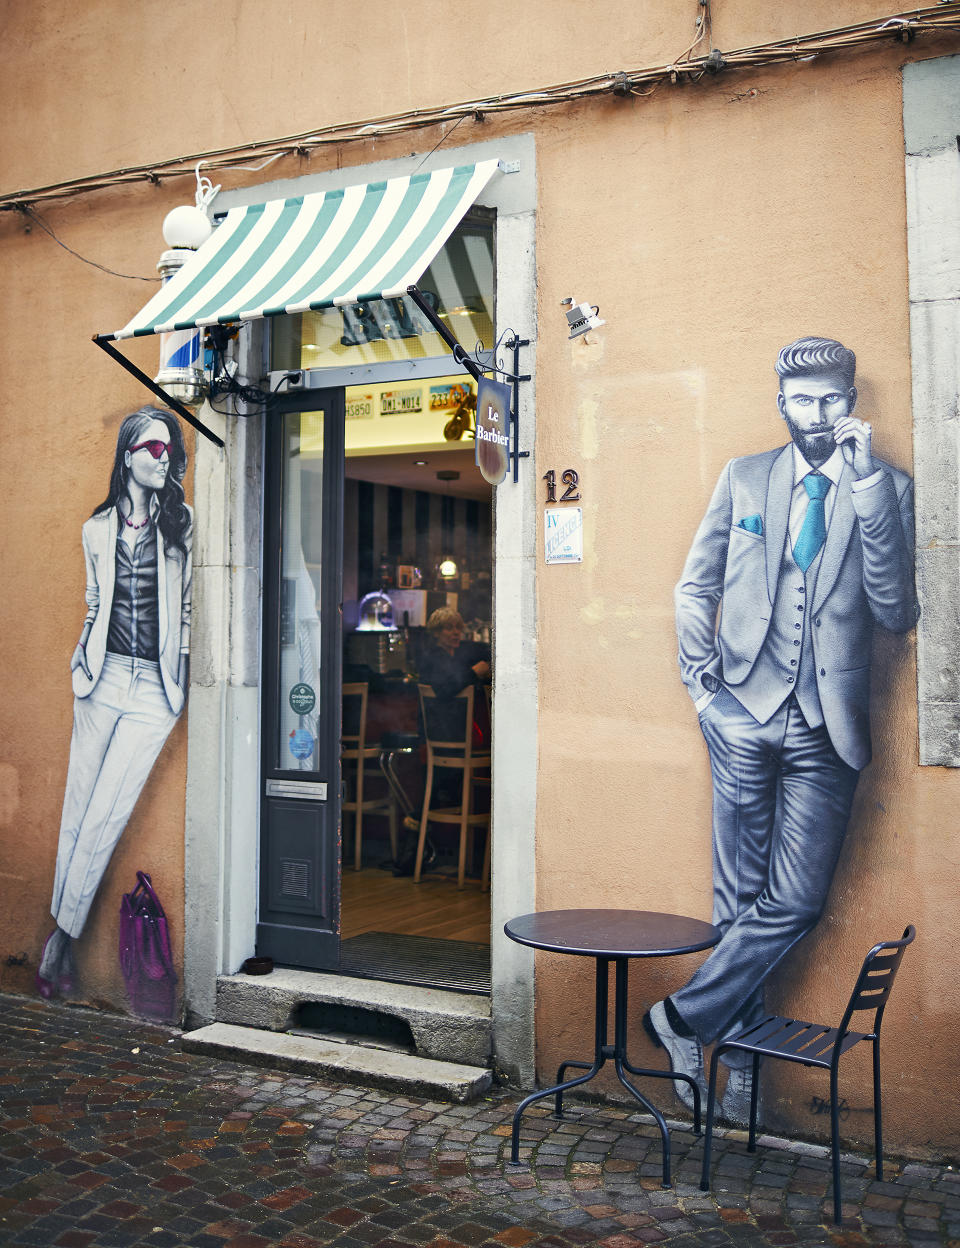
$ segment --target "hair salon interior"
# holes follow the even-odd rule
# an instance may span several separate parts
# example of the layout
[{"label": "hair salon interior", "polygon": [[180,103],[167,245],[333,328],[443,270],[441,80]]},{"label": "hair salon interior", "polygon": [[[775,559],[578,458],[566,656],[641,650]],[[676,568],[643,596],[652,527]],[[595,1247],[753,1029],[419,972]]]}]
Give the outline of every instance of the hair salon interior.
[{"label": "hair salon interior", "polygon": [[[5,538],[0,729],[0,990],[169,1020],[195,1034],[212,1025],[325,1035],[370,1019],[396,1049],[475,1067],[529,1089],[593,1045],[593,961],[534,951],[505,937],[504,922],[535,911],[609,907],[713,918],[711,711],[692,702],[679,667],[674,591],[727,464],[790,444],[776,364],[782,347],[810,335],[842,343],[856,354],[856,418],[870,423],[874,457],[915,483],[917,626],[861,628],[854,658],[871,739],[826,897],[765,978],[767,1009],[793,1017],[838,1019],[865,952],[916,924],[884,1022],[887,1147],[916,1157],[957,1154],[956,1000],[948,951],[960,925],[960,684],[958,391],[960,324],[960,4],[899,11],[892,0],[773,6],[754,0],[667,0],[657,5],[552,3],[370,6],[229,0],[214,8],[41,1],[7,7],[0,94],[8,133],[0,199],[6,355],[0,505]],[[627,1023],[633,1062],[664,1067],[640,1022],[646,1009],[684,986],[706,954],[635,961]],[[830,1121],[810,1108],[825,1089],[800,1067],[765,1072],[761,1112],[768,1127],[821,1139]],[[856,1145],[872,1139],[870,1064],[850,1058],[842,1136]],[[149,411],[117,439],[129,413],[166,403],[141,382],[155,378],[186,405],[182,441]],[[132,956],[129,932],[161,906],[168,943]],[[745,549],[765,540],[761,514],[728,517]],[[437,1050],[415,1021],[428,1009],[450,1018]],[[486,427],[488,381],[506,404],[501,434]],[[482,440],[502,453],[497,471],[483,470]],[[301,279],[308,264],[326,276],[322,296]],[[153,725],[120,744],[129,718]],[[69,813],[93,786],[86,816]]]}]

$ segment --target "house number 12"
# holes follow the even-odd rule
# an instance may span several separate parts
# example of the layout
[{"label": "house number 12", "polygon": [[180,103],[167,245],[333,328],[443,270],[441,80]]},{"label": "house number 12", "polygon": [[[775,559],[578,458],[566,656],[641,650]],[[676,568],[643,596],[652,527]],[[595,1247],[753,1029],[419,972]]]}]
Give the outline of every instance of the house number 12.
[{"label": "house number 12", "polygon": [[[576,470],[568,468],[561,473],[561,483],[567,487],[558,502],[571,502],[580,501],[581,495],[578,488],[579,484],[579,475]],[[547,504],[557,503],[556,491],[557,487],[555,470],[551,469],[545,473],[542,479],[547,483]]]}]

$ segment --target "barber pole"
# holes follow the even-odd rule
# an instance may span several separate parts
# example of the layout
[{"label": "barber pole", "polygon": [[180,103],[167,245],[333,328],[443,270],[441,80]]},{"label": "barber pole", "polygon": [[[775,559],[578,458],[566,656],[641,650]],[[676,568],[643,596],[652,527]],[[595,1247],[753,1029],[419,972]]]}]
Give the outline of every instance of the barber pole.
[{"label": "barber pole", "polygon": [[[198,405],[203,396],[203,332],[198,328],[163,333],[160,337],[160,370],[154,380],[172,396],[187,405]],[[157,268],[165,285],[212,233],[212,225],[200,206],[185,205],[172,210],[163,221],[163,234],[170,250],[163,252]]]}]

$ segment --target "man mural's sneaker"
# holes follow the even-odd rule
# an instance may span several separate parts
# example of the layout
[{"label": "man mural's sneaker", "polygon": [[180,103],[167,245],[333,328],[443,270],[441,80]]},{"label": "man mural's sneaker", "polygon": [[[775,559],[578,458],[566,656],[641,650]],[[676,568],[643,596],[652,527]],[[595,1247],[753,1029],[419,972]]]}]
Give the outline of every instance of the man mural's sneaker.
[{"label": "man mural's sneaker", "polygon": [[751,1065],[741,1069],[731,1068],[724,1093],[717,1107],[719,1117],[734,1125],[743,1128],[749,1127],[750,1104],[753,1082]]},{"label": "man mural's sneaker", "polygon": [[[704,1100],[706,1095],[702,1045],[696,1037],[682,1037],[673,1030],[668,1022],[664,1002],[657,1002],[643,1017],[643,1025],[654,1045],[666,1049],[671,1071],[688,1075],[696,1081]],[[692,1109],[694,1105],[694,1098],[691,1086],[685,1082],[674,1080],[673,1085],[676,1094],[685,1106]]]}]

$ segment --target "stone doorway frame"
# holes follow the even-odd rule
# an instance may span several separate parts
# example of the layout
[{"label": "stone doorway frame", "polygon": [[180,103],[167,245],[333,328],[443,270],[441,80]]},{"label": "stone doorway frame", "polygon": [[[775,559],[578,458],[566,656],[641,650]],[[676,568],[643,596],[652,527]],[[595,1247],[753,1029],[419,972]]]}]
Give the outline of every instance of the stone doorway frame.
[{"label": "stone doorway frame", "polygon": [[[257,898],[259,775],[261,521],[264,422],[259,418],[223,417],[205,405],[200,417],[225,440],[223,451],[201,437],[195,445],[194,614],[189,718],[185,840],[184,988],[188,1023],[194,1027],[214,1019],[217,975],[235,972],[254,951]],[[497,1069],[514,1083],[529,1084],[534,1077],[534,973],[532,953],[503,936],[503,922],[535,908],[535,847],[538,692],[537,684],[535,390],[537,323],[535,248],[536,172],[533,135],[520,135],[421,156],[346,169],[220,194],[214,209],[393,176],[417,168],[496,158],[517,169],[497,176],[476,202],[497,210],[496,247],[497,333],[508,327],[530,340],[523,367],[534,379],[520,388],[520,444],[532,454],[521,463],[519,483],[506,482],[494,491],[494,583],[493,587],[495,692],[492,825],[494,840],[491,892],[493,1045]],[[244,338],[239,359],[241,375],[256,380],[267,373],[266,337],[262,323],[254,323]]]}]

